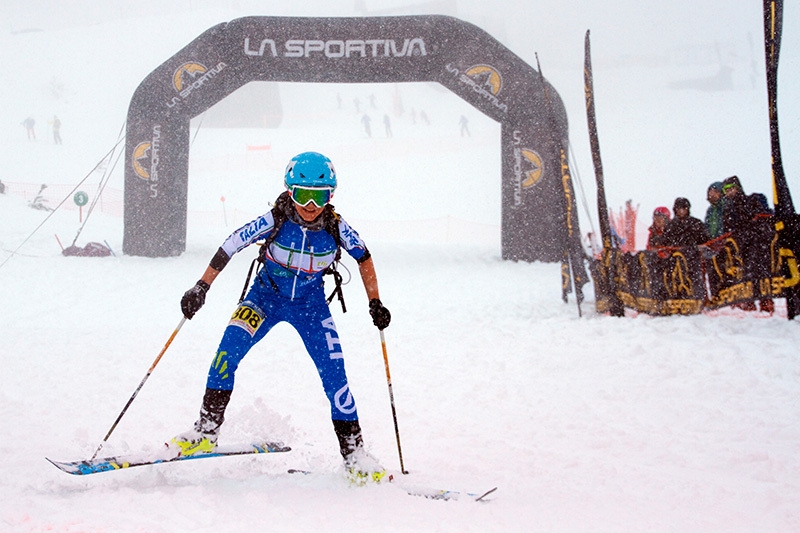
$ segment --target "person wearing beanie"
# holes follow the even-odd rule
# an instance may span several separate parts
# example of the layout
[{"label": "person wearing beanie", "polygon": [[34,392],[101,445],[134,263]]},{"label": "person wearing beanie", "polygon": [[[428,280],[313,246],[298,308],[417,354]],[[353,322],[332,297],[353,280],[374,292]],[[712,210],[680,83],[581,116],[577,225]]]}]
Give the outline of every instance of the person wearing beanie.
[{"label": "person wearing beanie", "polygon": [[[723,212],[723,232],[730,232],[743,251],[744,259],[747,268],[758,268],[760,262],[752,259],[751,254],[757,253],[760,248],[759,243],[764,243],[774,231],[769,219],[771,211],[763,194],[757,193],[746,195],[737,176],[732,176],[723,181],[723,193],[726,197]],[[774,302],[770,297],[761,298],[759,304],[762,312],[774,313]],[[735,303],[735,306],[746,311],[756,311],[755,302],[748,302]],[[770,272],[751,272],[758,278],[768,277]]]},{"label": "person wearing beanie", "polygon": [[691,205],[688,199],[680,197],[675,200],[673,208],[674,217],[667,225],[664,231],[664,239],[667,246],[674,247],[684,247],[701,245],[712,239],[704,223],[695,217],[690,216],[690,211]]},{"label": "person wearing beanie", "polygon": [[725,202],[725,197],[723,193],[723,183],[719,181],[715,181],[709,186],[707,192],[707,199],[710,205],[707,209],[705,217],[705,224],[712,239],[719,237],[723,234],[723,214]]},{"label": "person wearing beanie", "polygon": [[737,176],[732,176],[723,181],[723,192],[725,199],[723,214],[723,232],[735,231],[745,235],[752,232],[752,223],[757,215],[767,215],[772,213],[762,194],[756,194],[746,195]]}]

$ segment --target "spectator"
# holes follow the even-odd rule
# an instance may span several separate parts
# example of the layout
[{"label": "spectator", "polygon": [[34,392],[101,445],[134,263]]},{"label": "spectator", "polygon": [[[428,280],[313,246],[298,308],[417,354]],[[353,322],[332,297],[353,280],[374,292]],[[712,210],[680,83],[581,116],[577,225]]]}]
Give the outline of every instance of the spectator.
[{"label": "spectator", "polygon": [[[768,223],[768,218],[771,212],[763,194],[758,193],[746,195],[738,177],[734,175],[723,181],[723,192],[725,196],[725,203],[723,211],[723,223],[725,232],[732,231],[745,252],[745,262],[748,269],[753,269],[750,274],[757,279],[762,279],[767,277],[771,274],[764,269],[765,262],[756,259],[764,252],[764,246],[774,231],[772,224]],[[774,301],[769,297],[760,299],[760,309],[771,314],[774,313]],[[735,306],[747,311],[756,311],[755,302],[743,302]]]},{"label": "spectator", "polygon": [[723,232],[737,231],[745,235],[750,235],[752,227],[752,221],[758,215],[770,215],[771,211],[766,203],[763,194],[746,195],[737,176],[732,176],[723,181],[723,191],[725,198],[723,213]]},{"label": "spectator", "polygon": [[697,246],[705,243],[710,240],[710,235],[704,223],[695,217],[690,216],[690,203],[688,199],[680,197],[675,200],[673,209],[674,217],[667,225],[664,231],[664,240],[667,246],[676,247],[682,247]]},{"label": "spectator", "polygon": [[723,183],[718,181],[711,184],[707,191],[707,199],[710,205],[707,209],[705,217],[705,224],[712,239],[719,237],[723,234],[723,213],[725,202],[725,198],[723,194]]},{"label": "spectator", "polygon": [[667,224],[670,220],[670,210],[666,207],[662,206],[656,208],[653,213],[653,221],[651,226],[648,230],[649,234],[647,246],[647,250],[653,250],[665,246],[664,236],[664,232]]}]

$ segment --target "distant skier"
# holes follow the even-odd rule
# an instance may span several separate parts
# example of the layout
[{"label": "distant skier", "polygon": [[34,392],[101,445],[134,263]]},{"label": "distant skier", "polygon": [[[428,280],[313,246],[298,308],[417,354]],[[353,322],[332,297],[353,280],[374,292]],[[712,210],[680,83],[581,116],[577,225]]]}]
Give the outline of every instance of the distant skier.
[{"label": "distant skier", "polygon": [[58,117],[54,115],[53,119],[51,122],[54,140],[55,144],[62,144],[62,139],[60,134],[61,122]]},{"label": "distant skier", "polygon": [[367,136],[371,138],[371,119],[368,114],[364,114],[362,117],[361,121],[364,128],[364,130]]},{"label": "distant skier", "polygon": [[460,128],[460,132],[462,137],[467,136],[471,136],[468,126],[468,120],[465,115],[461,115],[459,122]]},{"label": "distant skier", "polygon": [[425,123],[426,125],[430,125],[430,122],[426,112],[423,110],[421,110],[420,113],[420,117],[421,121]]},{"label": "distant skier", "polygon": [[383,121],[384,124],[386,137],[389,138],[393,137],[393,135],[391,125],[391,120],[388,114],[384,114]]},{"label": "distant skier", "polygon": [[356,260],[369,302],[369,309],[375,326],[382,330],[389,325],[392,316],[380,300],[377,279],[372,258],[363,240],[334,210],[329,203],[337,186],[337,178],[331,161],[320,153],[306,152],[293,157],[286,168],[284,183],[287,190],[278,197],[272,210],[237,230],[224,241],[200,279],[182,298],[181,307],[185,317],[191,319],[204,303],[206,294],[214,280],[233,255],[257,241],[266,241],[262,250],[263,265],[245,298],[236,309],[226,329],[210,368],[199,418],[192,429],[175,437],[171,442],[185,455],[210,452],[215,449],[219,431],[234,385],[234,377],[243,356],[279,322],[289,322],[300,335],[316,367],[329,402],[332,421],[346,467],[353,481],[379,480],[386,474],[378,461],[365,451],[355,402],[348,385],[341,344],[324,293],[323,274],[337,261],[341,247]]},{"label": "distant skier", "polygon": [[35,129],[35,120],[29,116],[20,123],[26,128],[27,136],[29,141],[33,140],[34,141],[36,140]]}]

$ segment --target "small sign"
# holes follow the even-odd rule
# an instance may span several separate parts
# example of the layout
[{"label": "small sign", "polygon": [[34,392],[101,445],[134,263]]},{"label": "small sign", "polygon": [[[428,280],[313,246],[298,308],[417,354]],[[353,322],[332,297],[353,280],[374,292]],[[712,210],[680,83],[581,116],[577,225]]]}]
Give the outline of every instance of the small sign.
[{"label": "small sign", "polygon": [[88,193],[81,191],[77,191],[73,198],[74,202],[77,206],[81,207],[87,204],[88,200]]}]

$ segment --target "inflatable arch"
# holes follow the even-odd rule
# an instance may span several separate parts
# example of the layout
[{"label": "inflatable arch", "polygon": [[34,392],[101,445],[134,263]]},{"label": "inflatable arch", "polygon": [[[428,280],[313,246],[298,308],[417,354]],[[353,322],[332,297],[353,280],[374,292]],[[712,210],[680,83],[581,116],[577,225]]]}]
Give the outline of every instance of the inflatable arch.
[{"label": "inflatable arch", "polygon": [[481,29],[454,18],[443,16],[409,16],[405,17],[328,18],[245,17],[210,28],[147,76],[135,91],[127,114],[123,253],[130,255],[161,257],[178,255],[185,251],[190,130],[190,120],[250,81],[339,83],[438,82],[501,124],[502,184],[501,250],[504,259],[534,261],[562,261],[571,235],[578,235],[575,201],[566,167],[567,117],[558,94],[539,73]]}]

